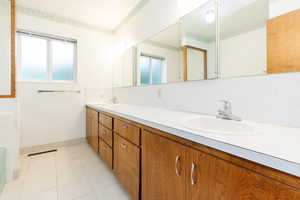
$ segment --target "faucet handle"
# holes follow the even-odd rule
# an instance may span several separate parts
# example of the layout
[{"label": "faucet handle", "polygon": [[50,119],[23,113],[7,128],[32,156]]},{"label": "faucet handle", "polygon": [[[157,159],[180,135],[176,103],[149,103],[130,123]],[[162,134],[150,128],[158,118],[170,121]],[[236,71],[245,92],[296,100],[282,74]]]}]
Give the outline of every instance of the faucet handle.
[{"label": "faucet handle", "polygon": [[229,112],[227,111],[231,112],[232,105],[231,107],[231,102],[226,100],[220,100],[219,102],[225,103],[224,104],[224,111],[226,111]]},{"label": "faucet handle", "polygon": [[220,100],[219,102],[225,103],[224,104],[224,106],[229,107],[231,106],[231,102],[226,100]]}]

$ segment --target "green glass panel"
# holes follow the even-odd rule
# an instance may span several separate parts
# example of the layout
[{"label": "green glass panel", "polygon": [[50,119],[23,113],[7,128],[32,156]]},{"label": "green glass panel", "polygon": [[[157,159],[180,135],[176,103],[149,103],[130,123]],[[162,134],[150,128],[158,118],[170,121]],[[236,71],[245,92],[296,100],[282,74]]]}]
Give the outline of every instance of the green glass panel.
[{"label": "green glass panel", "polygon": [[150,58],[145,56],[141,56],[140,64],[141,78],[141,84],[150,84]]},{"label": "green glass panel", "polygon": [[69,81],[74,80],[74,43],[69,42],[57,41],[52,41],[53,67],[53,80],[62,80]]},{"label": "green glass panel", "polygon": [[47,41],[44,39],[22,35],[21,38],[21,71],[20,75],[21,80],[47,80],[48,76],[47,71]]},{"label": "green glass panel", "polygon": [[162,68],[162,61],[163,60],[159,59],[152,58],[152,84],[161,84],[161,80]]}]

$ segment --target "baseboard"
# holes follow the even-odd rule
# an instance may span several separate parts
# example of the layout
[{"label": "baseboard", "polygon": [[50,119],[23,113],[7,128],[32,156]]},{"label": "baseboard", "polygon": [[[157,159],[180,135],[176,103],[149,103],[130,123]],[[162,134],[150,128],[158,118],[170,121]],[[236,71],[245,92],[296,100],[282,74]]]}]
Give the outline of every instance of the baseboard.
[{"label": "baseboard", "polygon": [[57,148],[59,148],[67,146],[71,146],[83,143],[86,143],[86,139],[84,138],[77,138],[79,139],[74,139],[60,142],[52,143],[41,145],[33,146],[29,147],[25,147],[20,149],[20,153],[21,155],[34,153],[38,152],[51,150]]}]

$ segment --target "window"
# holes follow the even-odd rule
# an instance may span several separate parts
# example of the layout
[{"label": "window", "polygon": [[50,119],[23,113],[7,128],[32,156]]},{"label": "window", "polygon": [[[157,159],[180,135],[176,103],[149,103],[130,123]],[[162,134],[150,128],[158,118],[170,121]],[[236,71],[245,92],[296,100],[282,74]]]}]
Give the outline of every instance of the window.
[{"label": "window", "polygon": [[142,54],[140,58],[140,70],[141,84],[161,84],[162,82],[162,75],[163,65],[164,59],[162,58],[151,56],[146,55]]},{"label": "window", "polygon": [[54,38],[40,35],[23,32],[18,32],[18,48],[19,80],[24,81],[75,81],[76,77],[76,50],[77,42],[74,40],[70,40]]}]

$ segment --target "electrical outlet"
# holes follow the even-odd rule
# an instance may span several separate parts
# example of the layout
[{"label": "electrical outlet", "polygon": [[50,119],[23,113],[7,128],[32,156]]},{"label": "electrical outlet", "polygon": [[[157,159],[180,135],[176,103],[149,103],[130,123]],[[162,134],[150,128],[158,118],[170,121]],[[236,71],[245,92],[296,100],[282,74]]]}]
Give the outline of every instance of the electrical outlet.
[{"label": "electrical outlet", "polygon": [[162,93],[162,91],[160,87],[157,91],[157,96],[160,100],[161,99]]}]

